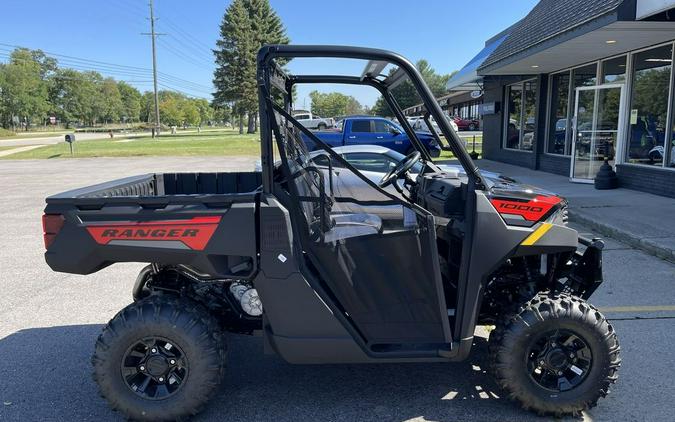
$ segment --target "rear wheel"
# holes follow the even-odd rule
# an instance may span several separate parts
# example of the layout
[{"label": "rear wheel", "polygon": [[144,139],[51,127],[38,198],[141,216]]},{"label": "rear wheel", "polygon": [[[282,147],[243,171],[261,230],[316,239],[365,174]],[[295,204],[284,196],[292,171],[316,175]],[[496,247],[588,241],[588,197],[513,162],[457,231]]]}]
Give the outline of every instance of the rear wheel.
[{"label": "rear wheel", "polygon": [[319,123],[317,127],[317,129],[321,131],[326,130],[327,127],[326,124],[322,123]]},{"label": "rear wheel", "polygon": [[469,131],[474,131],[476,128],[475,123],[474,125],[473,123],[469,125],[468,128]]},{"label": "rear wheel", "polygon": [[618,340],[613,328],[600,312],[582,299],[566,294],[540,293],[508,317],[499,322],[490,336],[490,363],[497,382],[510,398],[519,401],[523,407],[544,414],[560,415],[577,413],[596,405],[599,398],[607,395],[610,385],[616,381],[620,364]]},{"label": "rear wheel", "polygon": [[112,408],[121,412],[128,418],[143,420],[175,420],[197,414],[214,393],[224,376],[225,349],[216,320],[211,317],[203,306],[189,299],[164,296],[152,296],[131,304],[118,313],[103,330],[97,341],[93,358],[94,376],[103,397],[107,399]]}]

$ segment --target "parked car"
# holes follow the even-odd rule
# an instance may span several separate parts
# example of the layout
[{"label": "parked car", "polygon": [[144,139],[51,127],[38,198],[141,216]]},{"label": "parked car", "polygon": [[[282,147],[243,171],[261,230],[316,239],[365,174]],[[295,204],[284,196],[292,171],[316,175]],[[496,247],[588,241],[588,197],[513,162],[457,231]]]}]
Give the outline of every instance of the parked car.
[{"label": "parked car", "polygon": [[468,119],[462,118],[458,116],[453,116],[452,118],[455,123],[460,130],[468,130],[470,131],[479,130],[480,126],[480,121],[477,119]]},{"label": "parked car", "polygon": [[[410,140],[401,127],[390,120],[380,117],[360,116],[358,117],[347,117],[338,122],[335,126],[336,131],[318,132],[317,137],[332,147],[348,145],[377,145],[386,147],[406,155],[415,150]],[[441,149],[433,135],[429,132],[423,131],[416,131],[417,137],[424,145],[432,157],[439,157]],[[303,136],[305,143],[310,151],[316,150],[316,146],[313,141]]]},{"label": "parked car", "polygon": [[[422,116],[416,116],[407,119],[412,128],[417,131],[429,131],[428,125]],[[432,117],[430,120],[433,128],[439,136],[443,136],[438,125]],[[449,117],[447,117],[448,121],[455,132],[459,132],[459,128],[455,121]]]},{"label": "parked car", "polygon": [[293,114],[296,120],[304,126],[310,129],[325,130],[334,126],[334,120],[331,118],[323,118],[319,116],[314,115],[310,112],[302,110],[296,110]]}]

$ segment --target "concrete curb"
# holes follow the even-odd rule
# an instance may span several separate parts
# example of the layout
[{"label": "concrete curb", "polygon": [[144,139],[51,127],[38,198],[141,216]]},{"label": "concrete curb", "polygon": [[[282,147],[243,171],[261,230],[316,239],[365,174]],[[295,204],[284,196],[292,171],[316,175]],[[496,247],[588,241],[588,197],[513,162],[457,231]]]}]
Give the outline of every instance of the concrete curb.
[{"label": "concrete curb", "polygon": [[603,235],[607,236],[665,260],[675,263],[675,250],[668,246],[660,243],[657,238],[643,238],[633,233],[610,224],[600,221],[595,218],[587,216],[578,210],[572,209],[568,209],[569,220],[579,223],[592,229]]}]

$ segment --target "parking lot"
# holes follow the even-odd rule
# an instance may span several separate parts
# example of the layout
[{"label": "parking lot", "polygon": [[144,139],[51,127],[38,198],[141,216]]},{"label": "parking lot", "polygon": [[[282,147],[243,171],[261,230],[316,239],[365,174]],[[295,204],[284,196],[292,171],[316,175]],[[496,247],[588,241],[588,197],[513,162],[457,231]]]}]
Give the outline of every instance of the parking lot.
[{"label": "parking lot", "polygon": [[[131,300],[131,288],[141,264],[118,264],[89,276],[53,273],[44,262],[41,224],[44,196],[77,187],[105,181],[113,178],[156,171],[229,171],[253,169],[256,158],[160,158],[150,158],[4,161],[0,165],[1,200],[0,217],[4,227],[0,245],[0,421],[53,420],[121,420],[120,415],[110,411],[91,380],[89,358],[102,325]],[[196,420],[270,421],[327,420],[375,420],[496,421],[547,420],[523,411],[503,397],[486,371],[486,340],[477,336],[473,357],[465,363],[445,364],[293,366],[274,356],[262,355],[262,339],[231,335],[227,378],[215,399]],[[583,415],[583,419],[599,421],[651,421],[672,420],[672,398],[675,394],[672,378],[675,361],[675,265],[609,239],[604,256],[605,281],[591,301],[606,311],[620,337],[623,363],[618,382],[607,399],[601,400],[598,407]]]}]

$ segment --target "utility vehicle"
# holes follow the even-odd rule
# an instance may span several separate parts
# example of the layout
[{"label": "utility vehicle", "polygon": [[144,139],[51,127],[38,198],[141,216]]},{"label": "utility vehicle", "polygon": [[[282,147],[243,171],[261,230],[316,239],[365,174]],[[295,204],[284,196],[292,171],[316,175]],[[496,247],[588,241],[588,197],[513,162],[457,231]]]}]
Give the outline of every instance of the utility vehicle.
[{"label": "utility vehicle", "polygon": [[[170,173],[136,176],[48,197],[43,221],[47,263],[56,271],[89,274],[116,262],[146,262],[133,287],[133,303],[114,316],[99,336],[92,359],[95,379],[110,405],[132,419],[179,419],[199,412],[224,378],[226,353],[224,332],[262,335],[265,352],[276,353],[290,363],[455,362],[469,358],[477,324],[495,325],[488,342],[492,372],[507,396],[540,413],[567,414],[594,406],[617,378],[620,348],[612,326],[600,312],[586,301],[602,282],[602,241],[581,238],[566,223],[566,201],[559,196],[486,179],[474,165],[416,68],[400,55],[382,50],[355,47],[271,45],[259,50],[257,66],[261,130],[261,173]],[[363,84],[379,90],[416,148],[375,184],[291,116],[293,85],[307,83]],[[434,164],[402,113],[390,90],[408,78],[444,134],[437,141],[456,156],[465,172],[445,173]],[[361,75],[288,75],[278,63],[299,58],[363,59],[366,68]],[[333,174],[338,167],[362,185],[362,197],[341,196],[334,191]],[[320,169],[312,164],[301,135],[311,138],[325,152],[327,165]],[[372,211],[382,206],[395,206],[399,212],[381,216]],[[413,179],[408,172],[419,162],[424,166]]]}]

